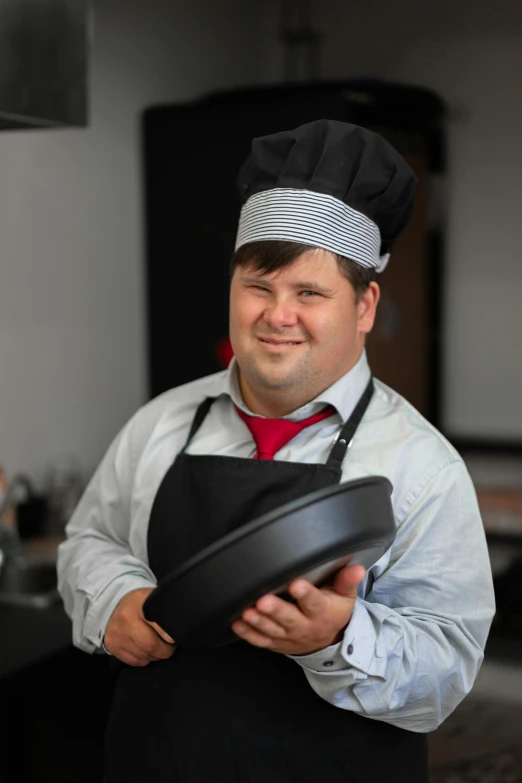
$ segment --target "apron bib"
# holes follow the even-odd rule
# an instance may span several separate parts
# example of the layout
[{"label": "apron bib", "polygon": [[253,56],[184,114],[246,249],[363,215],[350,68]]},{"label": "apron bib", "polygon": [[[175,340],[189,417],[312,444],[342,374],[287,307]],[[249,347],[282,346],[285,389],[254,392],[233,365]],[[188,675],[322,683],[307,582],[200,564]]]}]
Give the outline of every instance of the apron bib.
[{"label": "apron bib", "polygon": [[[177,650],[171,658],[142,668],[122,665],[114,693],[113,704],[106,731],[106,783],[232,783],[384,783],[427,783],[427,737],[329,705],[312,690],[301,667],[286,656],[251,646],[240,640],[227,646],[201,651]],[[325,465],[186,454],[186,449],[214,402],[207,398],[197,410],[186,444],[163,479],[153,504],[148,531],[149,564],[159,581],[182,562],[227,533],[269,511],[306,494],[340,482],[342,460],[373,394],[371,381],[353,413],[341,431]]]}]

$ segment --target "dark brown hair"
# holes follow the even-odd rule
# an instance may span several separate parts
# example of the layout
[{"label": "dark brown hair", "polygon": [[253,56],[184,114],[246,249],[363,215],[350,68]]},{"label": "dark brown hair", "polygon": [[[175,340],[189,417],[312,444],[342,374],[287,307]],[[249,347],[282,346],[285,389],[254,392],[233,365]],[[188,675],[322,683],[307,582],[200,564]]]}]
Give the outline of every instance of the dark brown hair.
[{"label": "dark brown hair", "polygon": [[[258,272],[262,274],[269,274],[289,266],[300,256],[307,251],[317,249],[308,245],[285,241],[271,241],[249,242],[239,248],[233,255],[230,265],[230,271],[231,277],[237,267],[251,266]],[[342,256],[334,254],[341,274],[349,281],[354,290],[357,303],[368,287],[370,283],[376,280],[376,274],[373,268],[368,269]]]}]

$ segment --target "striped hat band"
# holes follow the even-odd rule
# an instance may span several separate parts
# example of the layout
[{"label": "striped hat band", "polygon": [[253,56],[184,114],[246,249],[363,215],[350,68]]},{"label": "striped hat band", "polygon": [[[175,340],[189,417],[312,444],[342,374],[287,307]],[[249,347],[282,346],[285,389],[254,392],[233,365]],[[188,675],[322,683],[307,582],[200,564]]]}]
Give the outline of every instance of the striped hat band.
[{"label": "striped hat band", "polygon": [[303,189],[276,188],[255,194],[246,201],[241,211],[235,250],[248,243],[259,241],[279,240],[301,243],[327,250],[347,258],[367,268],[372,268],[381,273],[388,263],[389,254],[380,255],[381,237],[378,226],[364,215],[333,196]]}]

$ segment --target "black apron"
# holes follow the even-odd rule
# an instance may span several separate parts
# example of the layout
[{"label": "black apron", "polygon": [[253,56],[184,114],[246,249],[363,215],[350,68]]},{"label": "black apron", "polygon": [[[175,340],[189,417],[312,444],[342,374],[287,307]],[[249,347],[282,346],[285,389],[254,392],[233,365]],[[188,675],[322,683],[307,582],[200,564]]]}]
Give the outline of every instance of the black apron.
[{"label": "black apron", "polygon": [[[240,641],[206,651],[177,650],[170,659],[140,667],[123,666],[117,682],[106,732],[106,783],[291,783],[427,783],[427,736],[403,730],[383,722],[365,718],[327,703],[312,690],[300,665],[283,655],[263,650]],[[324,465],[187,454],[185,450],[214,402],[208,398],[199,406],[183,451],[179,453],[160,486],[152,508],[148,534],[148,553],[151,568],[158,580],[207,545],[246,522],[310,492],[341,482],[341,462],[372,396],[373,385],[371,381],[348,422],[344,426]]]}]

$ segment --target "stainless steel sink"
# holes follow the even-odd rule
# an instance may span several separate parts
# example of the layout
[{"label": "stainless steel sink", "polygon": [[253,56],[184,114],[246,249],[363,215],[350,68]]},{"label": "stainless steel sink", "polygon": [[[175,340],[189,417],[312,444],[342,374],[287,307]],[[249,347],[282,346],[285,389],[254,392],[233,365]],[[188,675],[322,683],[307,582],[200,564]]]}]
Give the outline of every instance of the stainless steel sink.
[{"label": "stainless steel sink", "polygon": [[57,580],[56,563],[54,559],[29,553],[24,555],[7,558],[0,568],[0,603],[33,607],[38,608],[46,608],[59,601],[60,597],[57,588]]}]

